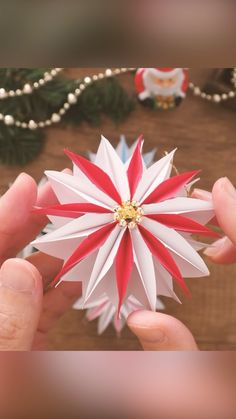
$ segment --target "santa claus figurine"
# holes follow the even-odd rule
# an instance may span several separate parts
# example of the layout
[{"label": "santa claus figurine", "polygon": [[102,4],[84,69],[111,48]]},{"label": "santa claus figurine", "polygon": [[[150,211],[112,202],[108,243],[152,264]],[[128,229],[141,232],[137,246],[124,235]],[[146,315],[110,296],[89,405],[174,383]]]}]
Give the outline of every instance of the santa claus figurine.
[{"label": "santa claus figurine", "polygon": [[139,99],[143,104],[153,108],[164,109],[170,109],[180,104],[180,103],[185,96],[188,85],[188,70],[180,68],[139,68],[136,73],[135,78],[135,84]]}]

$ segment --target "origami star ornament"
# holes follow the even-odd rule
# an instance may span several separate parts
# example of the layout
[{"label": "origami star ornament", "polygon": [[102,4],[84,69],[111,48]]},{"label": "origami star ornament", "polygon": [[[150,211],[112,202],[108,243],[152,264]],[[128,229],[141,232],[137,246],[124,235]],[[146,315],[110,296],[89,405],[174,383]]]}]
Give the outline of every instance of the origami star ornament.
[{"label": "origami star ornament", "polygon": [[62,281],[82,281],[84,304],[91,303],[105,293],[118,310],[131,294],[144,306],[156,310],[156,295],[164,295],[178,299],[173,289],[173,278],[188,296],[189,292],[184,277],[201,277],[209,274],[208,269],[197,251],[201,246],[192,238],[192,234],[215,237],[217,234],[204,225],[214,216],[213,203],[187,197],[186,187],[199,172],[193,171],[170,177],[175,150],[165,156],[146,169],[141,152],[143,141],[141,136],[129,160],[123,163],[109,142],[103,136],[94,163],[66,149],[65,154],[71,159],[74,165],[73,175],[60,172],[50,171],[45,172],[60,204],[46,208],[34,209],[39,213],[47,214],[56,230],[35,241],[32,245],[42,251],[64,260],[64,265],[54,281],[55,285]]}]

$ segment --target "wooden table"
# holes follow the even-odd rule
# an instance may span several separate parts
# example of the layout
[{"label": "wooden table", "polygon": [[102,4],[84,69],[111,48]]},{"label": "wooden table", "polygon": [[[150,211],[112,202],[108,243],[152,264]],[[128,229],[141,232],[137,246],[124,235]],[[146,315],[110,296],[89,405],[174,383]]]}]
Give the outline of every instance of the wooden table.
[{"label": "wooden table", "polygon": [[[63,147],[67,147],[84,155],[89,150],[96,151],[102,133],[116,146],[120,134],[124,134],[130,144],[143,132],[145,140],[145,152],[157,146],[159,157],[165,151],[178,147],[175,162],[176,166],[182,171],[201,168],[202,172],[199,187],[210,190],[215,180],[223,176],[228,176],[236,185],[236,116],[235,112],[194,97],[190,95],[176,110],[163,112],[155,112],[138,105],[135,110],[125,122],[117,126],[108,119],[104,119],[101,127],[94,128],[85,123],[77,128],[62,129],[58,127],[48,129],[48,137],[43,153],[33,162],[23,169],[39,181],[45,169],[61,170],[69,163],[63,154]],[[192,292],[193,298],[189,300],[183,297],[180,305],[168,299],[163,299],[166,305],[166,313],[173,315],[185,323],[192,331],[201,349],[207,350],[222,349],[236,349],[236,266],[215,266],[209,264],[211,275],[207,278],[194,279],[186,280]],[[117,350],[134,350],[140,348],[136,339],[127,328],[123,330],[121,339],[117,338],[111,325],[102,336],[98,337],[96,333],[96,321],[90,323],[85,320],[83,312],[69,310],[59,322],[56,328],[51,332],[50,339],[52,349],[65,350]],[[0,193],[3,193],[20,171],[20,167],[11,167],[1,166]],[[73,76],[96,73],[97,69],[72,69],[68,72]],[[122,82],[133,92],[133,76],[128,74],[121,76]]]}]

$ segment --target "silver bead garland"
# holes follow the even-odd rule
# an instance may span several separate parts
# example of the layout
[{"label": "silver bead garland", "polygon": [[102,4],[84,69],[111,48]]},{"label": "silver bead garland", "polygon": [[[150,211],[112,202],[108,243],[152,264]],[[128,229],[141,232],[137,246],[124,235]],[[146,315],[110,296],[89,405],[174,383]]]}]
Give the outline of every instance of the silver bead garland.
[{"label": "silver bead garland", "polygon": [[[79,80],[75,81],[78,83],[78,87],[67,95],[67,99],[57,112],[53,112],[46,120],[37,122],[33,120],[23,121],[16,120],[12,115],[4,115],[0,112],[0,119],[6,126],[14,125],[20,128],[34,130],[40,128],[44,128],[53,124],[59,123],[61,119],[71,107],[77,103],[77,99],[86,88],[86,87],[99,80],[106,78],[115,77],[115,76],[136,70],[136,68],[117,68],[113,70],[108,68],[104,73],[100,73],[85,77],[82,82]],[[24,94],[32,94],[34,90],[38,89],[57,76],[59,72],[63,70],[62,68],[53,68],[50,72],[46,72],[42,78],[32,84],[26,83],[23,87],[23,89],[12,90],[8,91],[0,87],[0,100],[9,97],[20,96]],[[232,75],[232,82],[234,86],[234,89],[224,93],[207,94],[206,92],[202,91],[200,87],[191,82],[189,83],[189,87],[193,94],[211,102],[218,103],[236,97],[236,68],[234,68]]]},{"label": "silver bead garland", "polygon": [[225,101],[233,98],[236,97],[236,68],[233,68],[232,77],[231,81],[232,81],[235,90],[231,90],[228,92],[219,93],[209,94],[203,91],[202,91],[200,87],[191,82],[190,81],[189,87],[193,92],[194,96],[199,96],[203,99],[217,104],[223,101]]},{"label": "silver bead garland", "polygon": [[0,100],[7,99],[7,98],[12,97],[26,95],[32,94],[34,90],[36,90],[40,88],[49,82],[59,74],[63,69],[64,68],[53,68],[52,70],[45,72],[43,76],[39,80],[32,83],[26,82],[28,83],[25,83],[22,89],[10,90],[8,91],[3,88],[0,88]]},{"label": "silver bead garland", "polygon": [[86,88],[86,87],[95,82],[102,79],[116,76],[117,75],[126,73],[135,70],[134,68],[118,68],[114,70],[108,69],[103,73],[94,74],[90,77],[85,77],[82,82],[79,80],[75,81],[78,83],[78,87],[67,95],[67,99],[61,107],[57,112],[53,112],[51,116],[46,120],[37,122],[33,120],[27,121],[22,122],[17,120],[11,115],[4,115],[0,113],[0,120],[6,125],[14,125],[20,128],[34,130],[38,128],[44,128],[53,124],[59,123],[61,119],[70,108],[77,103],[77,99],[80,95]]}]

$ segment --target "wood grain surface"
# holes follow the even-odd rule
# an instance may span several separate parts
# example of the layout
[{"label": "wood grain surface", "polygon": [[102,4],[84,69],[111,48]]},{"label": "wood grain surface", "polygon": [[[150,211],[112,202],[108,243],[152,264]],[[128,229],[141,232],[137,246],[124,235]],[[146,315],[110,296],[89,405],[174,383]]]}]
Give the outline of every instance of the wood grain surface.
[{"label": "wood grain surface", "polygon": [[[63,129],[58,126],[48,129],[46,142],[44,150],[38,158],[30,164],[24,167],[24,171],[30,174],[38,181],[42,176],[45,169],[60,170],[68,165],[68,161],[63,154],[63,147],[68,147],[74,151],[85,155],[87,150],[96,151],[102,133],[116,146],[120,135],[124,133],[130,145],[142,132],[145,139],[144,151],[157,147],[157,156],[161,156],[164,150],[170,150],[178,146],[175,162],[176,166],[182,171],[201,168],[202,172],[199,187],[211,190],[213,184],[218,177],[227,176],[236,184],[236,115],[234,111],[204,101],[189,94],[180,107],[172,111],[160,112],[152,111],[139,105],[125,122],[117,126],[108,119],[103,119],[101,127],[92,127],[84,122],[80,127]],[[185,323],[192,330],[201,350],[236,349],[236,266],[214,266],[208,263],[211,274],[209,278],[193,279],[186,280],[193,295],[191,300],[186,299],[177,291],[182,299],[182,306],[165,298],[166,313],[173,315]],[[85,320],[84,313],[70,309],[58,323],[56,327],[50,334],[50,345],[53,350],[122,350],[141,349],[135,337],[125,328],[122,333],[121,338],[117,338],[111,325],[100,338],[96,333],[96,321],[90,323]],[[22,169],[18,167],[11,167],[1,166],[0,193],[3,193]],[[67,72],[73,77],[96,73],[98,69],[71,69]],[[131,74],[120,76],[121,82],[134,93],[133,78]],[[196,77],[201,78],[204,72],[197,70]]]}]

